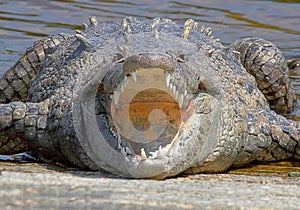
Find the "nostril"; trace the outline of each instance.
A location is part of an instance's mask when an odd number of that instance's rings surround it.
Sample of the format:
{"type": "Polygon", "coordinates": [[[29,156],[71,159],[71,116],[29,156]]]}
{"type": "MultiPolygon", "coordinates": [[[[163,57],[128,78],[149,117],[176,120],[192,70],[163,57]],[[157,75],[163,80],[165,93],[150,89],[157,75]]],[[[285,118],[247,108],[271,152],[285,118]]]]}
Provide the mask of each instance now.
{"type": "Polygon", "coordinates": [[[124,56],[120,53],[116,53],[115,57],[113,59],[114,62],[119,63],[124,63],[125,61],[125,60],[124,56]]]}
{"type": "Polygon", "coordinates": [[[184,63],[186,60],[186,56],[184,54],[180,54],[177,58],[177,61],[180,62],[184,63]]]}
{"type": "Polygon", "coordinates": [[[152,53],[139,53],[141,54],[134,55],[126,58],[125,62],[123,65],[123,71],[126,73],[130,73],[138,68],[157,68],[162,69],[169,72],[174,72],[175,68],[175,64],[173,59],[172,59],[168,56],[164,54],[152,53]]]}

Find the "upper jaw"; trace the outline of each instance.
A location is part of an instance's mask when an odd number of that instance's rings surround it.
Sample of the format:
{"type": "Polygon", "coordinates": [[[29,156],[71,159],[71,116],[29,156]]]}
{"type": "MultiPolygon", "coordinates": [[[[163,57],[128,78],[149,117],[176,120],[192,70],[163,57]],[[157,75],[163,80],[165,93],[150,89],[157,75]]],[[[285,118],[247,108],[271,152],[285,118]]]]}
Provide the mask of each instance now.
{"type": "Polygon", "coordinates": [[[147,52],[149,53],[141,53],[137,55],[133,55],[129,57],[124,60],[123,69],[125,75],[130,74],[135,70],[137,69],[144,68],[157,68],[162,69],[170,73],[173,73],[176,67],[176,65],[173,59],[170,55],[166,54],[154,53],[147,52]]]}
{"type": "MultiPolygon", "coordinates": [[[[166,53],[165,54],[155,53],[147,52],[149,53],[142,53],[135,55],[130,56],[126,58],[119,59],[109,72],[105,76],[103,80],[104,88],[106,92],[111,92],[117,89],[122,89],[122,83],[127,83],[127,80],[129,77],[136,81],[136,72],[142,69],[160,69],[164,71],[166,75],[166,82],[168,86],[170,82],[176,85],[177,89],[183,89],[187,90],[191,93],[196,93],[198,85],[196,81],[192,79],[189,75],[186,75],[184,68],[189,68],[179,65],[178,61],[172,56],[166,53]],[[121,85],[120,87],[117,86],[121,85]]],[[[195,75],[191,77],[194,78],[197,76],[195,75]]]]}
{"type": "MultiPolygon", "coordinates": [[[[73,108],[75,127],[76,133],[80,133],[77,137],[87,155],[100,167],[109,171],[123,176],[137,178],[155,178],[159,179],[178,174],[193,166],[197,165],[206,158],[213,149],[210,148],[214,146],[213,139],[206,140],[207,133],[202,132],[217,133],[214,131],[207,131],[209,126],[209,119],[215,119],[209,115],[214,111],[203,112],[200,110],[190,110],[191,115],[182,124],[176,135],[165,149],[161,148],[165,151],[153,151],[153,158],[148,155],[146,159],[139,155],[142,158],[134,157],[128,161],[122,152],[118,151],[109,144],[107,140],[107,136],[102,133],[99,125],[97,120],[97,116],[92,111],[93,107],[95,108],[95,94],[99,89],[99,82],[103,81],[103,76],[99,74],[99,78],[94,78],[83,86],[79,85],[80,90],[74,101],[73,108]],[[211,147],[205,146],[208,143],[211,147]]],[[[202,94],[194,94],[190,102],[189,108],[197,107],[202,101],[203,97],[213,98],[214,97],[204,93],[202,94]]]]}
{"type": "MultiPolygon", "coordinates": [[[[172,140],[182,125],[192,114],[193,110],[189,107],[191,99],[195,96],[186,88],[184,84],[174,78],[172,74],[163,69],[152,68],[146,69],[141,68],[127,75],[110,94],[111,99],[108,103],[107,115],[109,115],[110,123],[110,132],[115,137],[118,142],[118,149],[128,161],[136,162],[143,161],[147,159],[156,159],[165,155],[170,149],[172,140]],[[153,113],[153,109],[159,109],[166,118],[161,120],[167,120],[166,123],[160,121],[156,123],[154,118],[148,129],[141,131],[132,126],[132,121],[130,111],[139,111],[143,113],[149,111],[147,118],[153,113]],[[149,99],[145,103],[144,98],[149,97],[155,93],[160,95],[149,99]],[[164,131],[163,129],[170,129],[170,125],[177,132],[171,131],[164,131]],[[166,132],[173,136],[172,138],[168,137],[169,140],[166,139],[166,132]],[[150,103],[150,110],[142,109],[150,103]],[[132,150],[130,142],[134,144],[136,148],[132,150]],[[132,107],[132,109],[128,111],[132,107]]],[[[136,118],[140,116],[132,116],[136,118]]]]}
{"type": "MultiPolygon", "coordinates": [[[[182,80],[178,80],[176,69],[172,69],[170,64],[163,66],[160,62],[163,58],[172,59],[164,55],[148,55],[139,55],[140,60],[136,61],[133,65],[126,64],[124,69],[125,62],[116,64],[113,69],[114,74],[110,71],[105,77],[101,79],[105,92],[111,95],[111,106],[115,106],[121,102],[121,93],[126,90],[129,81],[135,83],[138,79],[138,75],[144,71],[150,71],[163,72],[163,78],[165,87],[172,95],[179,105],[179,110],[186,110],[187,116],[184,122],[180,126],[174,138],[169,143],[162,146],[158,146],[157,150],[153,150],[146,154],[141,150],[139,154],[127,155],[133,152],[128,150],[125,146],[120,146],[117,153],[110,151],[120,158],[112,157],[110,159],[116,159],[115,163],[105,169],[114,172],[119,165],[123,165],[123,170],[125,167],[127,172],[118,171],[118,173],[127,176],[138,178],[146,177],[163,178],[177,174],[196,164],[196,155],[201,152],[201,146],[202,142],[199,139],[201,135],[201,126],[204,126],[201,123],[203,115],[196,113],[192,106],[190,106],[190,102],[194,103],[197,96],[182,80]],[[155,62],[148,64],[146,62],[149,57],[151,58],[156,57],[155,62]],[[185,105],[184,102],[189,102],[185,105]]],[[[116,139],[121,142],[123,141],[114,130],[116,139]]],[[[101,140],[105,145],[106,138],[101,140]]],[[[114,150],[111,148],[107,147],[106,150],[114,150]]],[[[137,57],[131,57],[131,59],[137,59],[137,57]]],[[[101,153],[106,153],[105,149],[101,153]]],[[[109,162],[111,160],[105,160],[109,162]]]]}
{"type": "MultiPolygon", "coordinates": [[[[125,132],[129,133],[128,130],[132,131],[137,135],[124,135],[124,129],[121,128],[131,124],[130,119],[126,119],[128,114],[124,114],[120,117],[119,110],[128,109],[134,99],[135,96],[154,88],[166,94],[160,94],[160,100],[169,100],[170,103],[177,104],[178,106],[175,111],[173,108],[170,112],[179,112],[181,120],[185,120],[190,115],[186,111],[193,96],[193,93],[189,87],[178,74],[180,73],[184,74],[184,72],[180,72],[180,68],[176,67],[176,62],[169,54],[147,53],[142,53],[140,54],[131,56],[117,63],[108,74],[104,77],[103,82],[104,91],[110,95],[111,101],[108,102],[110,105],[107,112],[110,116],[110,130],[112,134],[118,141],[118,150],[127,158],[131,159],[133,152],[131,147],[127,143],[121,144],[126,140],[146,144],[153,143],[146,138],[138,139],[146,134],[137,131],[133,128],[127,126],[125,132]],[[169,99],[166,98],[170,95],[169,99]]],[[[162,145],[156,144],[156,150],[150,149],[145,150],[143,146],[138,146],[138,156],[136,155],[132,160],[135,162],[147,159],[148,157],[153,159],[165,154],[170,145],[165,142],[162,145]]],[[[164,107],[157,107],[157,109],[166,109],[165,105],[164,107]]],[[[155,127],[153,132],[159,133],[155,127]]],[[[162,136],[156,135],[156,138],[161,138],[162,136]]],[[[160,101],[152,101],[157,103],[158,105],[160,101]]],[[[178,123],[177,128],[178,129],[181,123],[178,123]]],[[[140,103],[143,107],[146,104],[140,103]]],[[[152,94],[150,90],[148,94],[152,94]]],[[[151,131],[152,126],[149,130],[151,131]]]]}

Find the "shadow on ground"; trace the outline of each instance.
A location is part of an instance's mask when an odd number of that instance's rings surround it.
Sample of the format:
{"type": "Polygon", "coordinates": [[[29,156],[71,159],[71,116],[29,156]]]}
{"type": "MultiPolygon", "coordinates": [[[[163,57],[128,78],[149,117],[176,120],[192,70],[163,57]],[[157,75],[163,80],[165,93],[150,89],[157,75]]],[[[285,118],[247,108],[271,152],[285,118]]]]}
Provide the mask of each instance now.
{"type": "Polygon", "coordinates": [[[231,170],[223,174],[201,174],[177,177],[160,181],[141,179],[126,179],[107,173],[86,171],[41,163],[23,163],[7,161],[0,161],[0,209],[34,209],[38,208],[55,209],[167,209],[260,209],[298,209],[300,205],[300,177],[289,177],[288,173],[293,171],[300,172],[299,163],[291,162],[284,162],[261,165],[250,165],[245,168],[231,170]]]}

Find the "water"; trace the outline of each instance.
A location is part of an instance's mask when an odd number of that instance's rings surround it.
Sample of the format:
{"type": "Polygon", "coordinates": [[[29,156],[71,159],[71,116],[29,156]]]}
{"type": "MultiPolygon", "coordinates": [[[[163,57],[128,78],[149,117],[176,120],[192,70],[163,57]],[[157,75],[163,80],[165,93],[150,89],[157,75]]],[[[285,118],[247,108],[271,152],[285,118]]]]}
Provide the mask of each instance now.
{"type": "Polygon", "coordinates": [[[72,33],[75,29],[79,29],[82,23],[87,21],[88,16],[99,16],[102,20],[106,21],[130,15],[135,16],[142,16],[147,18],[160,17],[166,17],[174,19],[179,22],[182,22],[188,18],[192,18],[207,26],[211,26],[214,30],[214,35],[219,38],[226,44],[230,43],[238,38],[248,36],[258,36],[274,42],[282,49],[288,58],[299,55],[300,43],[300,1],[263,1],[231,0],[209,1],[189,0],[181,1],[153,0],[126,1],[122,0],[115,1],[111,0],[102,1],[98,0],[66,0],[62,1],[54,0],[0,0],[0,74],[10,67],[22,52],[34,41],[42,37],[61,32],[72,33]]]}
{"type": "MultiPolygon", "coordinates": [[[[142,16],[147,18],[162,17],[166,17],[181,22],[189,18],[193,18],[201,24],[213,28],[214,36],[221,39],[224,44],[228,44],[241,37],[254,36],[265,38],[277,44],[283,51],[287,58],[300,57],[300,0],[279,0],[275,1],[261,0],[217,0],[213,1],[195,0],[174,1],[160,0],[141,0],[137,1],[121,0],[66,0],[62,1],[56,0],[0,0],[0,75],[4,73],[18,58],[23,51],[36,40],[43,37],[61,32],[70,33],[74,33],[74,29],[80,29],[83,22],[87,22],[88,17],[93,16],[99,16],[104,21],[108,21],[121,18],[125,16],[142,16]]],[[[300,78],[298,73],[293,76],[296,86],[296,90],[300,95],[300,78]]]]}

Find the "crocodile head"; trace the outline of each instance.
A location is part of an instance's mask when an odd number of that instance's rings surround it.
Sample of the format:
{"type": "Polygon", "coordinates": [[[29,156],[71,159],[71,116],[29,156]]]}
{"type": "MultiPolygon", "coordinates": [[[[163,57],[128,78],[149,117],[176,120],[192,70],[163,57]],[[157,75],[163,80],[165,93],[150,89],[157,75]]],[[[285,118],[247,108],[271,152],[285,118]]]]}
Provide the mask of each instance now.
{"type": "Polygon", "coordinates": [[[188,39],[185,35],[186,31],[172,22],[162,19],[159,36],[151,30],[150,21],[141,23],[134,19],[131,23],[131,30],[136,32],[125,38],[121,37],[103,45],[95,47],[84,56],[91,56],[94,63],[90,74],[75,91],[78,95],[74,103],[75,127],[80,141],[86,153],[97,165],[111,172],[130,177],[147,177],[164,178],[168,176],[173,176],[193,167],[200,167],[214,151],[220,130],[223,88],[215,68],[216,64],[212,63],[213,57],[219,55],[211,52],[210,48],[219,49],[219,53],[226,49],[220,43],[210,38],[202,37],[195,33],[199,40],[188,39]],[[150,30],[144,24],[149,26],[150,30]]]}

